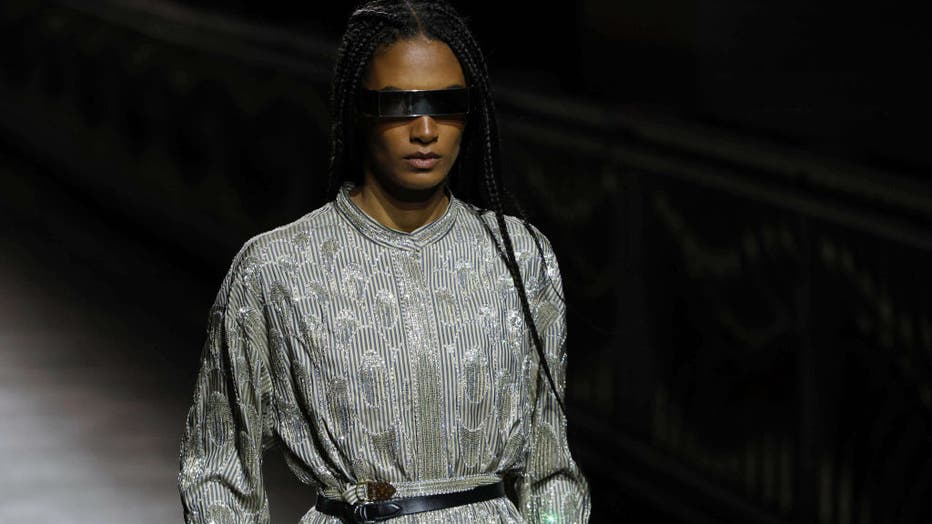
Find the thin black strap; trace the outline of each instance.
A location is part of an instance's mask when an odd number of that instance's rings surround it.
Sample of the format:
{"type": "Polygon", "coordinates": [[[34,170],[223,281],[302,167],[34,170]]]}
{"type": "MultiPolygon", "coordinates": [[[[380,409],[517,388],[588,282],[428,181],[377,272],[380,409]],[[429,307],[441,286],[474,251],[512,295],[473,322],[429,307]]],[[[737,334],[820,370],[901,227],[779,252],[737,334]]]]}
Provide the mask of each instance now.
{"type": "Polygon", "coordinates": [[[352,505],[337,499],[331,499],[319,494],[315,507],[321,513],[340,518],[346,522],[363,523],[368,522],[378,522],[404,515],[455,507],[505,497],[504,483],[500,481],[494,484],[484,485],[465,491],[432,495],[410,497],[381,502],[360,503],[352,505]]]}

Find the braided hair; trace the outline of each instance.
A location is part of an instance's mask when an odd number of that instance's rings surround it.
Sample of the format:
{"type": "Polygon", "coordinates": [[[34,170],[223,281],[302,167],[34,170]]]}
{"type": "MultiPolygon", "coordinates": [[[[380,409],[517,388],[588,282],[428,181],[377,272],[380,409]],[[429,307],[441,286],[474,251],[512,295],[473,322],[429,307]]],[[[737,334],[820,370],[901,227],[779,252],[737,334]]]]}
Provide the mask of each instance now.
{"type": "Polygon", "coordinates": [[[544,255],[540,240],[520,208],[504,187],[498,126],[486,62],[480,47],[460,14],[444,0],[373,0],[360,5],[351,15],[338,49],[330,93],[331,131],[328,194],[332,198],[346,179],[361,185],[363,172],[359,151],[359,135],[354,101],[369,62],[375,50],[381,46],[421,36],[446,43],[458,59],[463,69],[467,84],[472,89],[471,108],[461,142],[461,150],[448,176],[448,183],[457,197],[471,204],[470,209],[480,217],[479,221],[492,239],[498,254],[508,269],[518,293],[526,324],[529,328],[543,371],[561,409],[565,410],[544,353],[542,341],[531,312],[527,294],[515,255],[512,239],[506,226],[503,198],[508,197],[518,210],[517,214],[533,240],[543,264],[544,255]],[[493,213],[502,238],[498,239],[481,215],[489,212],[493,213]]]}

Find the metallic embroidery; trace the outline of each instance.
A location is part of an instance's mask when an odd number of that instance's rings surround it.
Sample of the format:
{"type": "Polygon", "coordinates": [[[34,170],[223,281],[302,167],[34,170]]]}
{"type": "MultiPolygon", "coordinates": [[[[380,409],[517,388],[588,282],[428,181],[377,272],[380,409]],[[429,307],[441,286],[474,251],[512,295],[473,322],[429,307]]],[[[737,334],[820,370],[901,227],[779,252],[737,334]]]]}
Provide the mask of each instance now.
{"type": "Polygon", "coordinates": [[[276,260],[277,265],[281,268],[288,272],[293,272],[296,268],[296,264],[293,258],[290,254],[280,254],[276,260]]]}
{"type": "Polygon", "coordinates": [[[536,425],[535,432],[536,442],[534,451],[535,455],[542,457],[555,456],[559,456],[561,449],[556,436],[552,425],[546,422],[543,422],[536,425]]]}
{"type": "Polygon", "coordinates": [[[513,379],[512,375],[503,375],[498,382],[497,391],[499,392],[497,410],[499,421],[499,426],[503,432],[507,430],[510,422],[515,416],[515,397],[513,379]]]}
{"type": "Polygon", "coordinates": [[[363,300],[363,296],[365,289],[366,279],[361,266],[357,263],[351,263],[341,268],[342,273],[341,284],[344,294],[349,297],[355,300],[363,300]]]}
{"type": "Polygon", "coordinates": [[[539,333],[543,333],[549,329],[551,325],[559,316],[560,312],[557,306],[550,301],[546,301],[538,305],[536,309],[535,320],[539,333]]]}
{"type": "Polygon", "coordinates": [[[439,350],[430,330],[427,302],[427,289],[417,261],[410,253],[399,253],[393,258],[399,269],[398,287],[401,293],[402,312],[408,343],[412,349],[414,361],[414,373],[412,379],[414,388],[415,428],[415,447],[414,452],[417,462],[417,474],[424,478],[439,478],[446,474],[446,459],[443,447],[442,405],[443,393],[440,386],[439,350]]]}
{"type": "Polygon", "coordinates": [[[291,241],[294,247],[300,251],[307,249],[311,242],[311,235],[306,231],[299,231],[292,236],[291,241]]]}
{"type": "Polygon", "coordinates": [[[235,320],[237,324],[244,334],[254,335],[255,328],[261,321],[259,312],[255,308],[249,307],[241,307],[236,310],[235,320]]]}
{"type": "Polygon", "coordinates": [[[378,433],[370,434],[369,438],[375,450],[382,455],[382,460],[391,462],[399,455],[398,450],[398,442],[396,428],[390,428],[384,432],[378,433]]]}
{"type": "Polygon", "coordinates": [[[261,283],[259,280],[258,269],[262,263],[256,256],[246,256],[242,262],[242,269],[240,275],[240,280],[247,289],[254,291],[261,288],[261,283]]]}
{"type": "Polygon", "coordinates": [[[507,272],[498,276],[496,280],[496,286],[498,289],[501,296],[502,300],[508,300],[509,298],[516,297],[516,290],[512,276],[507,272]]]}
{"type": "Polygon", "coordinates": [[[438,305],[438,307],[446,320],[455,322],[458,320],[456,299],[451,291],[445,288],[439,288],[434,292],[434,296],[438,305]]]}
{"type": "Polygon", "coordinates": [[[338,377],[331,380],[327,387],[327,401],[329,413],[332,420],[337,426],[336,428],[341,437],[349,434],[350,422],[350,410],[346,378],[338,377]]]}
{"type": "Polygon", "coordinates": [[[178,481],[181,489],[188,489],[203,478],[205,471],[205,467],[207,460],[203,453],[203,449],[200,447],[199,438],[185,442],[181,460],[181,469],[178,481]]]}
{"type": "Polygon", "coordinates": [[[261,424],[261,420],[257,410],[252,405],[244,405],[240,407],[242,415],[245,420],[243,425],[249,433],[259,435],[263,430],[261,424]]]}
{"type": "Polygon", "coordinates": [[[231,395],[236,399],[238,403],[246,405],[255,404],[255,397],[252,395],[253,391],[250,385],[253,381],[249,369],[249,365],[242,352],[236,352],[233,361],[233,367],[236,386],[231,395]]]}
{"type": "Polygon", "coordinates": [[[468,402],[474,404],[482,401],[489,392],[489,381],[490,383],[488,360],[485,354],[480,353],[479,349],[474,347],[466,351],[461,379],[463,384],[464,399],[468,402]]]}
{"type": "Polygon", "coordinates": [[[320,254],[323,264],[323,269],[328,273],[332,274],[334,271],[334,264],[336,252],[338,251],[339,245],[335,239],[331,238],[322,242],[320,246],[320,254]]]}
{"type": "Polygon", "coordinates": [[[344,309],[336,316],[334,324],[335,331],[335,335],[341,346],[344,346],[349,343],[355,334],[358,328],[358,322],[354,312],[348,309],[344,309]]]}
{"type": "Polygon", "coordinates": [[[272,328],[269,333],[269,337],[271,344],[269,356],[272,368],[272,374],[273,382],[276,387],[276,393],[280,396],[285,396],[289,394],[288,387],[289,389],[288,378],[290,375],[290,366],[287,360],[285,341],[281,332],[277,328],[272,328]]]}
{"type": "Polygon", "coordinates": [[[467,295],[472,293],[478,283],[478,276],[471,263],[467,260],[457,260],[454,266],[456,278],[456,282],[462,293],[467,295]]]}
{"type": "Polygon", "coordinates": [[[314,315],[306,315],[299,320],[299,333],[305,346],[312,356],[312,365],[320,365],[320,361],[324,358],[324,352],[328,345],[328,340],[325,327],[322,321],[314,315]]]}
{"type": "Polygon", "coordinates": [[[289,289],[282,283],[277,281],[272,284],[270,292],[270,303],[276,310],[280,314],[285,314],[289,309],[291,305],[291,295],[289,289]]]}
{"type": "Polygon", "coordinates": [[[315,396],[315,391],[311,384],[310,380],[304,370],[297,362],[292,365],[292,374],[295,378],[296,386],[295,396],[296,402],[300,403],[306,411],[310,411],[314,408],[315,396]]]}
{"type": "Polygon", "coordinates": [[[207,407],[207,434],[210,444],[215,447],[224,447],[233,437],[234,429],[232,417],[226,396],[219,392],[215,392],[211,394],[207,407]]]}
{"type": "Polygon", "coordinates": [[[394,327],[397,315],[395,304],[396,300],[394,295],[389,289],[381,289],[376,292],[376,317],[381,328],[386,330],[394,327]]]}
{"type": "Polygon", "coordinates": [[[315,281],[305,284],[305,296],[310,298],[319,304],[326,304],[329,299],[329,295],[325,286],[319,282],[315,281]]]}
{"type": "Polygon", "coordinates": [[[509,309],[505,315],[505,326],[508,339],[512,344],[519,344],[523,335],[524,319],[523,315],[519,310],[509,309]]]}
{"type": "Polygon", "coordinates": [[[367,458],[357,457],[352,460],[352,467],[355,478],[361,480],[372,479],[376,476],[373,467],[367,458]]]}
{"type": "Polygon", "coordinates": [[[279,403],[278,413],[280,418],[279,423],[279,428],[284,438],[293,444],[298,444],[306,441],[309,437],[309,430],[306,422],[301,412],[298,407],[291,403],[283,401],[279,403]]]}
{"type": "MultiPolygon", "coordinates": [[[[187,524],[270,522],[261,473],[262,455],[280,441],[289,468],[303,482],[339,497],[359,481],[389,482],[399,490],[395,496],[451,492],[495,482],[505,473],[521,475],[516,508],[505,498],[398,520],[418,523],[525,522],[585,522],[590,511],[588,485],[570,455],[565,439],[565,422],[538,370],[538,363],[512,278],[481,221],[485,221],[501,243],[496,218],[452,197],[444,214],[410,234],[384,227],[353,204],[345,184],[335,200],[289,224],[258,235],[242,246],[210,309],[199,374],[181,442],[177,483],[185,503],[187,524]]],[[[543,259],[529,233],[517,218],[506,217],[524,285],[558,388],[565,386],[566,336],[560,277],[550,243],[540,234],[543,259]]],[[[312,509],[301,520],[309,524],[337,523],[312,509]]]]}
{"type": "Polygon", "coordinates": [[[488,337],[492,340],[499,334],[499,321],[497,313],[491,306],[482,306],[478,308],[478,316],[480,324],[485,330],[488,337]]]}
{"type": "MultiPolygon", "coordinates": [[[[240,431],[238,435],[238,441],[240,453],[240,458],[243,463],[247,475],[252,476],[259,474],[259,469],[261,465],[260,457],[256,450],[250,435],[245,431],[240,431]]],[[[246,479],[240,479],[242,484],[246,484],[246,479]]]]}
{"type": "Polygon", "coordinates": [[[390,396],[386,378],[385,365],[380,356],[372,350],[368,350],[364,356],[362,365],[359,372],[359,377],[362,383],[363,389],[363,400],[367,406],[375,408],[381,408],[383,400],[388,400],[390,396]]]}
{"type": "Polygon", "coordinates": [[[229,505],[222,503],[215,503],[208,508],[206,522],[209,524],[236,524],[238,520],[234,511],[229,505]]]}
{"type": "Polygon", "coordinates": [[[480,453],[482,448],[482,444],[484,440],[484,433],[482,429],[472,430],[461,426],[458,431],[460,451],[463,463],[472,467],[478,467],[480,460],[480,453]]]}
{"type": "MultiPolygon", "coordinates": [[[[207,334],[208,341],[216,340],[222,333],[225,316],[225,312],[220,308],[213,307],[210,311],[207,334]]],[[[216,344],[209,344],[209,350],[215,354],[219,351],[219,349],[216,344]]]]}

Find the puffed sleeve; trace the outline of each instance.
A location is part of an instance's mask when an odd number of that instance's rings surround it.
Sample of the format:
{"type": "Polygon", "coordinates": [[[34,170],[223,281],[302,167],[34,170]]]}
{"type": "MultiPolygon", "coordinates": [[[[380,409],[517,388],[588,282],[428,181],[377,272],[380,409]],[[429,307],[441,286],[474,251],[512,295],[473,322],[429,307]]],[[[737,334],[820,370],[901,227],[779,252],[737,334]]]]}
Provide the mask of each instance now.
{"type": "Polygon", "coordinates": [[[223,522],[256,524],[269,522],[269,509],[261,472],[262,452],[275,444],[273,412],[270,408],[271,382],[268,370],[268,343],[261,284],[257,277],[257,259],[249,255],[251,245],[247,242],[235,257],[210,310],[206,339],[201,352],[200,366],[181,441],[178,483],[186,524],[223,522]]]}
{"type": "MultiPolygon", "coordinates": [[[[524,475],[518,479],[519,509],[529,523],[584,523],[588,521],[591,507],[589,487],[586,479],[572,457],[567,443],[566,420],[541,369],[534,388],[534,403],[527,462],[524,475]]],[[[537,276],[528,287],[530,305],[542,340],[544,352],[561,398],[565,398],[566,346],[566,315],[561,276],[555,255],[547,238],[535,229],[543,250],[543,261],[534,248],[529,273],[537,276]]],[[[534,347],[533,362],[539,362],[534,347]]]]}

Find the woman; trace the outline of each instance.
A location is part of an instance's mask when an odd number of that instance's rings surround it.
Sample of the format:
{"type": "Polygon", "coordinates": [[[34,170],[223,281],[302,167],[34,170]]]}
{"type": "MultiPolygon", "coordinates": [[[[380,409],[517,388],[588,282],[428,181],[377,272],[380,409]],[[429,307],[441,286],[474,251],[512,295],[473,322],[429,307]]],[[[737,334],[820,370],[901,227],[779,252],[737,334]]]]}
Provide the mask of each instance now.
{"type": "Polygon", "coordinates": [[[301,522],[585,522],[590,508],[588,486],[567,448],[562,400],[565,365],[565,311],[557,262],[547,238],[527,222],[503,214],[497,127],[484,58],[460,16],[443,1],[373,1],[353,12],[338,53],[331,95],[333,114],[331,171],[332,201],[295,221],[248,240],[235,257],[213,305],[196,389],[182,441],[179,483],[187,522],[268,522],[269,512],[261,474],[261,452],[278,443],[292,471],[304,482],[319,487],[318,500],[301,522]],[[505,482],[516,501],[506,497],[505,482]]]}

